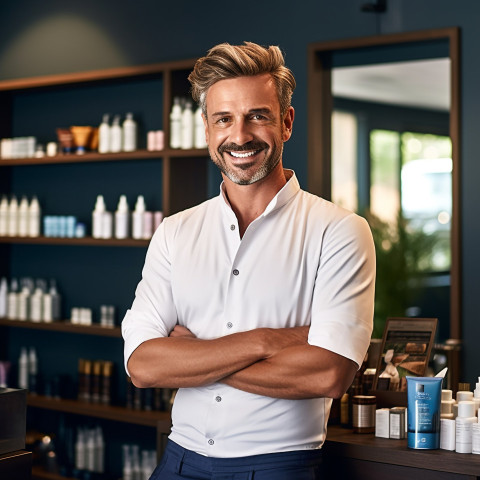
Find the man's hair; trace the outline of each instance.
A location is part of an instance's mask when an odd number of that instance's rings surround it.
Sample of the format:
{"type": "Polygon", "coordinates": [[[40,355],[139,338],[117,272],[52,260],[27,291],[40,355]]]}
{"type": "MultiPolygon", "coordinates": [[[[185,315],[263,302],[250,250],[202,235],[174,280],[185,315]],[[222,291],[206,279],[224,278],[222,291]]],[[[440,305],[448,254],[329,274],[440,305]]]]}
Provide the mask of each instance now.
{"type": "Polygon", "coordinates": [[[198,60],[188,78],[192,86],[191,91],[193,98],[201,107],[206,116],[206,98],[208,90],[212,85],[221,80],[247,76],[254,76],[264,74],[270,74],[275,84],[282,117],[291,104],[291,98],[296,85],[295,79],[291,70],[285,67],[284,57],[279,47],[275,46],[264,47],[250,42],[244,42],[244,45],[235,46],[225,43],[217,45],[208,51],[207,55],[198,60]]]}

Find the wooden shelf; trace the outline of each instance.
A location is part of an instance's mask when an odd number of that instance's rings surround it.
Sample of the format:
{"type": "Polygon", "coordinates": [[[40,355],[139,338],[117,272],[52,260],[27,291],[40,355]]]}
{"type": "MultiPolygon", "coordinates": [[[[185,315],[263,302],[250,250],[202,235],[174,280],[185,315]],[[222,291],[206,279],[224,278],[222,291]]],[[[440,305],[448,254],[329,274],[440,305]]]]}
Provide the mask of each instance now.
{"type": "Polygon", "coordinates": [[[95,152],[78,155],[74,153],[69,155],[58,155],[51,157],[46,156],[39,158],[0,159],[0,167],[5,166],[44,165],[51,164],[80,163],[101,162],[132,161],[150,159],[159,159],[165,157],[176,157],[180,158],[185,157],[203,157],[208,156],[208,149],[190,149],[186,150],[180,149],[165,149],[158,151],[137,150],[133,152],[105,153],[99,153],[95,152]]]}
{"type": "Polygon", "coordinates": [[[38,237],[16,237],[0,236],[0,243],[21,244],[46,245],[84,246],[129,247],[147,247],[150,241],[149,239],[141,239],[141,240],[129,238],[125,239],[118,239],[114,238],[106,239],[101,239],[90,237],[77,238],[75,237],[70,238],[62,237],[46,237],[42,236],[38,237]]]}
{"type": "Polygon", "coordinates": [[[98,325],[81,325],[73,324],[67,321],[60,321],[48,323],[46,322],[37,322],[16,320],[12,320],[5,318],[0,318],[0,326],[5,326],[22,328],[44,330],[72,333],[94,335],[98,336],[115,337],[121,338],[121,327],[105,327],[98,325]]]}
{"type": "Polygon", "coordinates": [[[160,433],[169,433],[171,426],[171,419],[170,412],[160,411],[139,411],[119,406],[114,406],[84,402],[76,400],[58,399],[37,395],[29,394],[27,398],[27,405],[31,407],[68,413],[84,416],[100,418],[120,422],[157,428],[160,433]]]}
{"type": "Polygon", "coordinates": [[[72,477],[65,477],[58,474],[47,472],[43,467],[36,465],[32,467],[32,479],[35,480],[76,480],[72,477]]]}

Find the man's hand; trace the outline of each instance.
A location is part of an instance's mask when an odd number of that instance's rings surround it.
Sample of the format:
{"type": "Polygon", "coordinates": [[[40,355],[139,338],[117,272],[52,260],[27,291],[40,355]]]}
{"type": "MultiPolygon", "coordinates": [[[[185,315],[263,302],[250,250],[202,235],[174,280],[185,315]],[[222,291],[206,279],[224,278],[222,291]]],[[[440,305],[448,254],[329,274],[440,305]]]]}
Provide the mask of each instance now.
{"type": "Polygon", "coordinates": [[[189,329],[185,327],[180,325],[176,325],[172,331],[170,332],[169,337],[189,337],[196,338],[196,337],[189,329]]]}

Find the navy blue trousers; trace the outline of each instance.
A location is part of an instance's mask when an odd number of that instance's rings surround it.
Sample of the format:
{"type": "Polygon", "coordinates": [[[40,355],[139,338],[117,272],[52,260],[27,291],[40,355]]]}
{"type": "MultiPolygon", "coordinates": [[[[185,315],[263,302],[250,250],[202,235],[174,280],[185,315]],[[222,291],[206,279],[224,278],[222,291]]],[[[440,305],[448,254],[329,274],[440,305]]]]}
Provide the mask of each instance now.
{"type": "Polygon", "coordinates": [[[321,450],[307,450],[232,458],[218,458],[206,457],[186,449],[169,440],[161,461],[151,476],[150,480],[285,480],[316,480],[321,478],[320,468],[322,454],[321,450]]]}

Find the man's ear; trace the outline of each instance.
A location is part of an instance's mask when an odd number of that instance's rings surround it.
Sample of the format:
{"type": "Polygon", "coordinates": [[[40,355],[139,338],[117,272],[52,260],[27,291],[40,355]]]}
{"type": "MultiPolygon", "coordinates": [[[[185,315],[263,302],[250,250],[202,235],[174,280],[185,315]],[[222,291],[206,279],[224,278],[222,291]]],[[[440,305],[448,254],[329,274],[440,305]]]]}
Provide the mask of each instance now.
{"type": "Polygon", "coordinates": [[[294,113],[294,108],[290,106],[285,114],[282,122],[283,124],[282,134],[282,138],[283,142],[285,142],[289,140],[292,134],[292,130],[293,126],[295,111],[294,113]]]}

